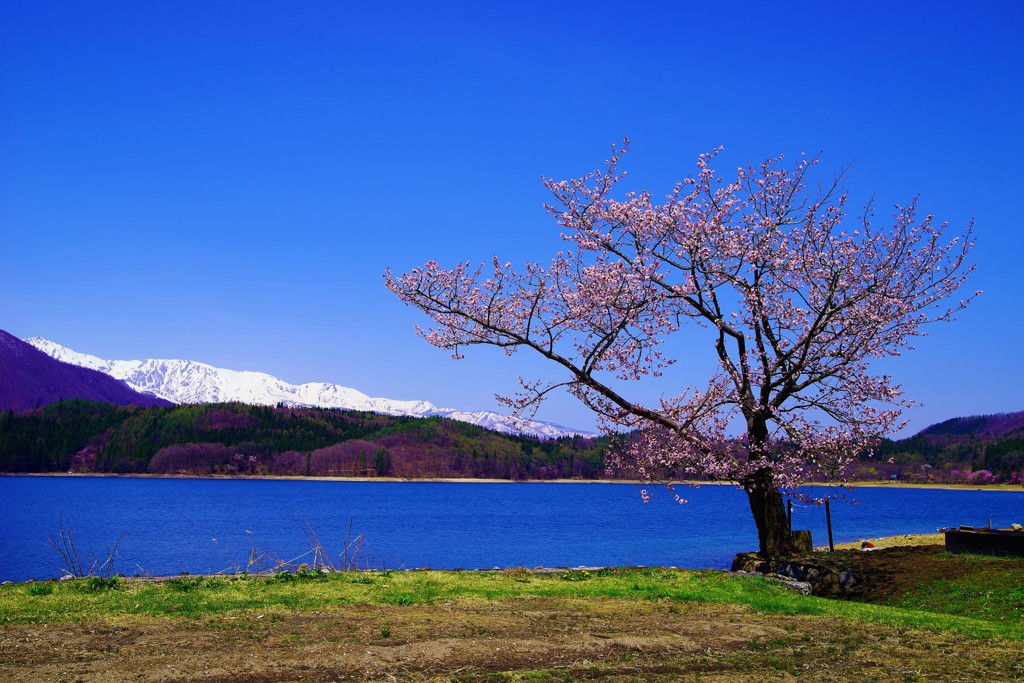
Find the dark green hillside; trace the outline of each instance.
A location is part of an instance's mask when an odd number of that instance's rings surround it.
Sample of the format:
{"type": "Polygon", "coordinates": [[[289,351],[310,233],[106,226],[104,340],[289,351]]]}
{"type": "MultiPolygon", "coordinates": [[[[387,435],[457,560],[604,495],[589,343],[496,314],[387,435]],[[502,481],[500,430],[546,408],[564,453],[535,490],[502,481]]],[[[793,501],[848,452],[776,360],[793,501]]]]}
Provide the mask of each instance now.
{"type": "Polygon", "coordinates": [[[429,477],[481,477],[519,479],[570,477],[601,478],[604,474],[603,441],[579,438],[542,441],[534,438],[499,434],[473,425],[440,418],[425,419],[329,409],[269,407],[238,404],[202,404],[143,409],[80,401],[63,401],[26,414],[0,413],[0,472],[44,472],[69,471],[130,473],[245,474],[429,477]]]}
{"type": "MultiPolygon", "coordinates": [[[[549,440],[502,434],[450,419],[401,417],[332,409],[271,407],[240,404],[201,404],[143,408],[69,399],[26,413],[0,412],[0,472],[95,472],[176,474],[256,474],[314,476],[388,476],[404,478],[458,477],[512,479],[605,478],[606,439],[568,438],[549,440]]],[[[998,430],[996,419],[975,420],[985,431],[970,432],[960,427],[922,434],[899,441],[884,441],[872,456],[851,465],[847,472],[853,480],[891,479],[980,484],[999,482],[1024,483],[1024,436],[1019,429],[998,430]]]]}
{"type": "Polygon", "coordinates": [[[971,481],[971,475],[978,477],[979,473],[987,472],[1001,482],[1024,483],[1024,437],[1018,434],[1004,437],[985,438],[978,436],[964,438],[958,433],[959,438],[946,440],[920,435],[897,441],[884,441],[879,448],[879,460],[886,464],[891,458],[893,467],[884,468],[902,476],[911,475],[933,481],[955,483],[990,483],[985,481],[971,481]]]}
{"type": "Polygon", "coordinates": [[[896,441],[884,441],[879,450],[879,461],[891,465],[897,476],[953,483],[991,483],[990,480],[1013,483],[1024,483],[1024,411],[989,415],[981,415],[953,418],[930,426],[912,437],[896,441]]]}
{"type": "Polygon", "coordinates": [[[146,410],[141,408],[80,400],[66,400],[51,404],[30,413],[17,415],[10,411],[0,413],[0,471],[13,472],[34,472],[67,471],[71,466],[73,456],[92,442],[101,439],[111,429],[123,423],[134,414],[146,410]]]}

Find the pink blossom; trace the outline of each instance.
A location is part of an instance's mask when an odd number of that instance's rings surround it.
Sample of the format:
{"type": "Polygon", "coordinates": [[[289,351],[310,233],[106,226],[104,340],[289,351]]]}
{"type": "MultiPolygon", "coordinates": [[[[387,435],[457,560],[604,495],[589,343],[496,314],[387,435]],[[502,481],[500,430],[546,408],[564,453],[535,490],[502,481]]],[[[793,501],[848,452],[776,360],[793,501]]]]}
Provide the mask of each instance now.
{"type": "Polygon", "coordinates": [[[961,236],[945,239],[946,225],[918,213],[917,200],[895,208],[891,222],[876,226],[871,203],[847,230],[847,196],[839,187],[845,171],[821,183],[811,177],[819,158],[802,156],[789,168],[782,167],[782,157],[738,169],[735,180],[720,179],[710,165],[719,150],[699,156],[696,175],[682,180],[660,201],[648,190],[612,196],[625,173],[617,169],[622,152],[614,150],[606,169],[574,180],[543,181],[555,200],[548,207],[569,246],[546,265],[527,263],[519,270],[495,257],[490,267],[462,263],[443,269],[435,260],[397,277],[387,270],[385,283],[401,300],[428,313],[434,326],[419,332],[429,343],[452,351],[456,359],[470,345],[492,345],[510,354],[526,347],[551,361],[565,373],[560,381],[520,379],[520,392],[500,401],[527,418],[552,391],[563,388],[594,411],[606,431],[641,430],[638,437],[610,454],[611,465],[632,468],[648,479],[695,476],[737,482],[752,495],[764,488],[792,490],[808,479],[842,482],[844,467],[881,437],[901,427],[901,409],[914,405],[890,376],[871,373],[870,361],[901,355],[930,323],[951,320],[976,294],[949,303],[973,269],[966,259],[973,244],[970,224],[961,236]],[[634,396],[628,383],[657,375],[680,359],[667,353],[664,341],[683,330],[702,339],[718,367],[705,381],[650,403],[634,396]]]}

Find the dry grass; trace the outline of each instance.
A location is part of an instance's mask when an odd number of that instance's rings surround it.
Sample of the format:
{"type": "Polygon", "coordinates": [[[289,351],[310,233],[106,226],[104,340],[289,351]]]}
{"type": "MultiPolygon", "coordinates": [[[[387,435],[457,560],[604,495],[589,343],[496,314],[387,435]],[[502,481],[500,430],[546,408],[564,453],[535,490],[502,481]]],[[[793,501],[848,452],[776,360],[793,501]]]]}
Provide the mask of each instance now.
{"type": "MultiPolygon", "coordinates": [[[[863,542],[870,542],[874,547],[883,548],[930,545],[944,545],[944,536],[940,533],[933,534],[912,534],[874,538],[865,537],[854,542],[835,544],[836,550],[861,549],[863,542]]],[[[828,546],[818,546],[817,550],[827,550],[828,546]]]]}

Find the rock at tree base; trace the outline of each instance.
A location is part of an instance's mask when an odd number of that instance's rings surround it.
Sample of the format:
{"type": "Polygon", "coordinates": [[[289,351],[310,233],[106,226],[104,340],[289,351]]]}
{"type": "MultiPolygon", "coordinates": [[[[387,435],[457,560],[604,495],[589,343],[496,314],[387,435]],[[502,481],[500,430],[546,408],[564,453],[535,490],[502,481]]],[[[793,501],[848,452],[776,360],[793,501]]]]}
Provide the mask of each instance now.
{"type": "Polygon", "coordinates": [[[810,530],[795,530],[791,532],[792,539],[795,547],[798,552],[812,552],[813,550],[812,535],[810,530]]]}

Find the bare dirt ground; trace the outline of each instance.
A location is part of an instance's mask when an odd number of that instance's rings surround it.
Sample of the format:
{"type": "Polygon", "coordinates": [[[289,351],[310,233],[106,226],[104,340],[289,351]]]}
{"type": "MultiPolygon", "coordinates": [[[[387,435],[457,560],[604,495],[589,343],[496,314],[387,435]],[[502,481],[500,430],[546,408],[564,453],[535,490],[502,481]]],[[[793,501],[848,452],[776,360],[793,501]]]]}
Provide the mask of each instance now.
{"type": "MultiPolygon", "coordinates": [[[[851,571],[863,578],[860,585],[851,590],[850,599],[877,604],[888,604],[891,598],[897,598],[913,590],[921,584],[941,580],[956,580],[968,573],[970,565],[953,561],[941,561],[946,556],[944,545],[911,546],[896,541],[889,544],[884,552],[851,550],[838,550],[834,553],[815,553],[815,560],[820,564],[833,567],[840,571],[851,571]]],[[[990,560],[974,560],[974,566],[997,563],[1001,561],[994,558],[990,560]]]]}
{"type": "Polygon", "coordinates": [[[164,619],[126,625],[111,622],[82,625],[14,625],[4,627],[0,647],[4,680],[84,682],[143,681],[313,682],[342,681],[496,681],[533,680],[674,681],[851,680],[1012,681],[1024,673],[1024,657],[1019,648],[995,643],[964,643],[962,638],[816,618],[757,614],[742,608],[703,604],[672,604],[606,600],[533,599],[426,606],[362,606],[316,613],[255,613],[190,621],[164,619]]]}
{"type": "MultiPolygon", "coordinates": [[[[957,634],[941,634],[821,617],[761,614],[743,606],[605,599],[520,598],[421,605],[362,605],[313,612],[255,611],[190,619],[138,618],[76,624],[12,624],[0,627],[0,680],[71,682],[207,682],[454,681],[720,681],[1024,681],[1024,650],[1019,643],[973,641],[957,634]]],[[[879,552],[836,553],[834,560],[871,566],[877,578],[860,598],[880,602],[940,570],[939,547],[879,552]]]]}

